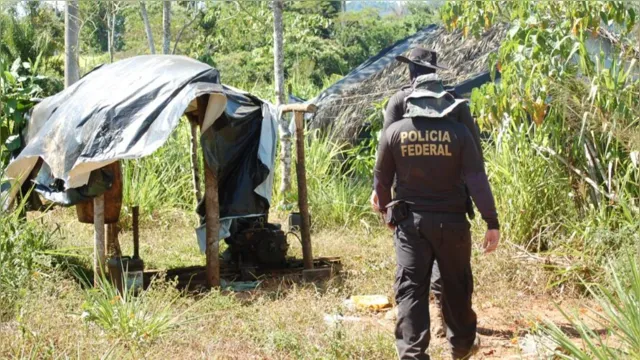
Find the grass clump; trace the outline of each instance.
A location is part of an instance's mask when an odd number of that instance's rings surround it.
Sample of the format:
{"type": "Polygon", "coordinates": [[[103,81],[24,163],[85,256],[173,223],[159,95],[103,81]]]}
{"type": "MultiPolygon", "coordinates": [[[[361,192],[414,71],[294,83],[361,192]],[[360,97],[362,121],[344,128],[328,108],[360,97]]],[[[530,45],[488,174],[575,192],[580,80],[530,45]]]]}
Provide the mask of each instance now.
{"type": "Polygon", "coordinates": [[[191,314],[199,307],[202,301],[197,301],[185,306],[186,298],[173,288],[175,284],[163,284],[159,282],[152,283],[150,288],[136,295],[131,288],[125,288],[121,293],[107,278],[101,277],[96,287],[92,288],[88,285],[85,295],[82,318],[87,322],[95,324],[107,333],[124,342],[139,345],[152,342],[173,332],[180,327],[195,322],[197,317],[191,314]]]}

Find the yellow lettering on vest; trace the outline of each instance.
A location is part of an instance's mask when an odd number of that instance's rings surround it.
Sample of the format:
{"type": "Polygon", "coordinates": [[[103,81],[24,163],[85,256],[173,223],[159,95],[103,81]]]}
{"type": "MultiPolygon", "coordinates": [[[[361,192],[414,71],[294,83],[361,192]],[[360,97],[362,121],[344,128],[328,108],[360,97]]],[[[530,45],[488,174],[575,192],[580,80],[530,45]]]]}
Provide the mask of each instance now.
{"type": "Polygon", "coordinates": [[[444,131],[444,133],[442,135],[442,140],[440,141],[447,142],[451,142],[450,136],[448,131],[444,131]]]}
{"type": "Polygon", "coordinates": [[[437,155],[439,156],[443,156],[444,154],[444,148],[442,144],[438,144],[437,155]]]}
{"type": "Polygon", "coordinates": [[[431,130],[429,133],[429,137],[431,142],[439,141],[438,140],[438,131],[434,130],[431,130]]]}
{"type": "Polygon", "coordinates": [[[426,141],[425,137],[423,137],[422,131],[418,131],[418,141],[420,142],[424,142],[426,141]]]}
{"type": "Polygon", "coordinates": [[[401,151],[402,157],[405,157],[407,152],[407,145],[401,145],[401,151]]]}
{"type": "Polygon", "coordinates": [[[415,146],[415,150],[416,156],[419,156],[423,155],[422,146],[420,144],[416,144],[415,146]]]}
{"type": "Polygon", "coordinates": [[[417,132],[415,131],[410,131],[408,135],[408,137],[409,141],[414,142],[417,140],[417,132]]]}
{"type": "Polygon", "coordinates": [[[404,143],[407,138],[407,132],[404,132],[404,131],[400,133],[401,144],[402,143],[404,143]]]}
{"type": "Polygon", "coordinates": [[[424,156],[428,156],[430,155],[429,150],[429,144],[427,143],[423,144],[422,145],[422,152],[424,156]]]}
{"type": "Polygon", "coordinates": [[[430,155],[434,156],[437,155],[437,145],[435,144],[429,144],[430,151],[429,149],[429,151],[430,155]]]}
{"type": "Polygon", "coordinates": [[[445,149],[445,156],[452,156],[451,151],[450,153],[448,145],[444,145],[445,149]]]}
{"type": "Polygon", "coordinates": [[[412,157],[415,156],[415,144],[406,145],[408,146],[408,156],[412,157]]]}

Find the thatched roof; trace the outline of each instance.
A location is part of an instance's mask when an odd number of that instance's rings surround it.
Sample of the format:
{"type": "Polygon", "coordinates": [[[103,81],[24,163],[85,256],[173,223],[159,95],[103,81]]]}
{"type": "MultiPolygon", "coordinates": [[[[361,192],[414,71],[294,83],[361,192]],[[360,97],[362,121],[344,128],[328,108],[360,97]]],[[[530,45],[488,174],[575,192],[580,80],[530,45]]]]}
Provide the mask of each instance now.
{"type": "Polygon", "coordinates": [[[507,26],[496,26],[489,30],[480,38],[464,38],[460,31],[449,32],[442,28],[432,25],[382,51],[357,68],[309,102],[316,104],[319,109],[311,123],[311,127],[325,129],[331,127],[337,136],[349,139],[355,137],[373,108],[373,104],[386,99],[408,83],[408,66],[395,61],[395,56],[406,53],[416,46],[421,46],[438,52],[438,62],[449,69],[439,72],[446,85],[455,85],[489,71],[489,54],[497,50],[507,31],[507,26]]]}

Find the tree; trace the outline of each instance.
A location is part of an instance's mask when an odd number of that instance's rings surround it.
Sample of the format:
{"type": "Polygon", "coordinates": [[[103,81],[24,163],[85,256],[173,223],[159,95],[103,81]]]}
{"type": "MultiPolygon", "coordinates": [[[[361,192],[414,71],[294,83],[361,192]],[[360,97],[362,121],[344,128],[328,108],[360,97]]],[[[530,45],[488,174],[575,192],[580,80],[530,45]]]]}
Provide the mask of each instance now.
{"type": "Polygon", "coordinates": [[[165,1],[163,3],[163,54],[170,54],[170,47],[171,25],[171,1],[165,1]]]}
{"type": "Polygon", "coordinates": [[[156,53],[153,38],[153,36],[145,3],[146,2],[142,1],[141,0],[140,5],[141,14],[145,29],[145,32],[148,40],[150,52],[151,54],[155,54],[156,53]]]}
{"type": "Polygon", "coordinates": [[[65,3],[65,83],[65,87],[69,87],[79,79],[78,58],[77,48],[78,46],[79,22],[78,15],[78,4],[77,0],[70,0],[65,3]]]}
{"type": "Polygon", "coordinates": [[[115,43],[115,38],[117,30],[117,23],[118,15],[122,9],[126,5],[124,2],[116,1],[111,1],[107,3],[108,10],[105,14],[105,21],[107,25],[108,43],[108,50],[110,58],[110,62],[114,62],[114,55],[116,46],[115,43]]]}
{"type": "MultiPolygon", "coordinates": [[[[274,67],[276,102],[277,106],[285,104],[284,83],[284,60],[283,37],[283,23],[282,19],[283,5],[283,0],[273,0],[273,6],[274,28],[274,67]]],[[[291,135],[288,128],[286,119],[281,116],[280,123],[282,162],[282,180],[280,190],[282,192],[288,191],[291,186],[290,174],[291,172],[291,135]]]]}

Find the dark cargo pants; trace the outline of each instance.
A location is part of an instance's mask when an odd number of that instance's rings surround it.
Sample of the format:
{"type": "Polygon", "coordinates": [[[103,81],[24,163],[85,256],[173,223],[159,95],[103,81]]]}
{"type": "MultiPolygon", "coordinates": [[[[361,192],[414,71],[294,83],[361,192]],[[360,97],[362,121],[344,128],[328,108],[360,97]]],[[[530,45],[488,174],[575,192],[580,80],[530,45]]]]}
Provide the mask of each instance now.
{"type": "Polygon", "coordinates": [[[394,237],[397,261],[396,280],[394,286],[398,308],[398,317],[395,334],[398,353],[401,359],[430,359],[426,352],[430,339],[429,292],[431,273],[434,261],[438,262],[441,278],[441,303],[443,314],[447,327],[447,336],[454,358],[463,358],[468,355],[475,340],[477,321],[476,315],[472,308],[473,281],[470,263],[471,251],[471,241],[470,226],[464,213],[442,213],[414,212],[397,226],[394,237]]]}

